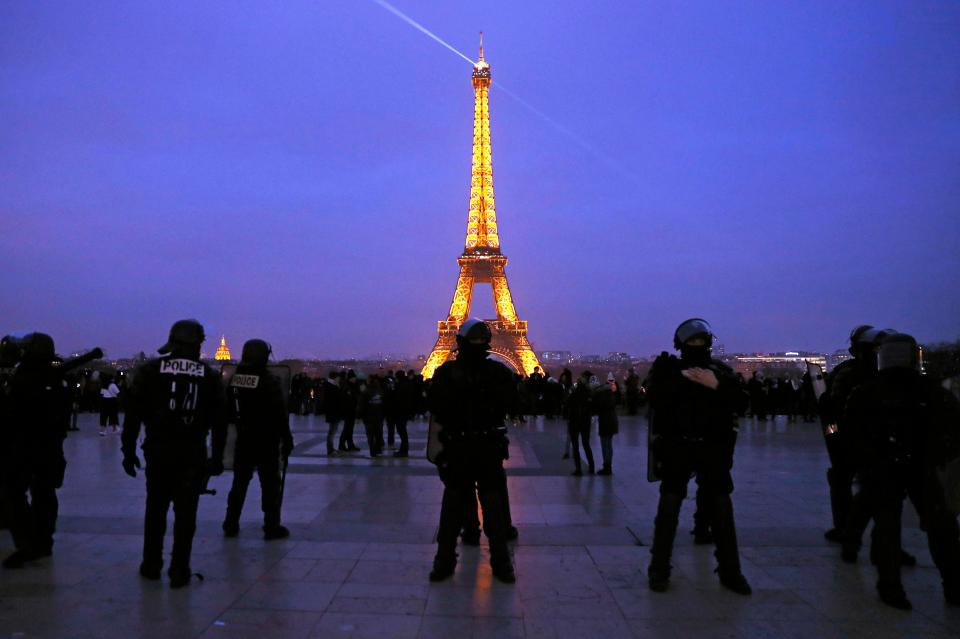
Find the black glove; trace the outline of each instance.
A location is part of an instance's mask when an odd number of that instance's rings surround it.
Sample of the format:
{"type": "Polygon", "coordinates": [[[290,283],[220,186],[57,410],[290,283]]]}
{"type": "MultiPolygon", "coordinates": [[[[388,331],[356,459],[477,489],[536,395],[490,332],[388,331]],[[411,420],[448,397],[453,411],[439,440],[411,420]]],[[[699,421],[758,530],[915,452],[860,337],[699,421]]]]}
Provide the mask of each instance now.
{"type": "Polygon", "coordinates": [[[221,475],[224,471],[224,467],[222,459],[211,458],[207,460],[206,467],[206,471],[209,476],[217,476],[221,475]]]}
{"type": "Polygon", "coordinates": [[[292,438],[288,438],[290,439],[285,439],[282,445],[281,451],[284,458],[288,458],[292,452],[294,448],[294,442],[292,438]]]}
{"type": "Polygon", "coordinates": [[[123,459],[122,464],[125,473],[131,477],[137,477],[136,469],[141,468],[141,462],[135,453],[131,455],[125,455],[123,459]]]}

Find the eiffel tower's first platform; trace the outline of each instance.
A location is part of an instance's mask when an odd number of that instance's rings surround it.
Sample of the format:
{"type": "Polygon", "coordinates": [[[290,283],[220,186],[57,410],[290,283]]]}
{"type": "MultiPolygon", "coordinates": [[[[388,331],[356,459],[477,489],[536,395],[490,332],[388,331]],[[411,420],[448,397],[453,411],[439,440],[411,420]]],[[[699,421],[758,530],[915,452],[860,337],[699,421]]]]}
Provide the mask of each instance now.
{"type": "Polygon", "coordinates": [[[472,81],[475,97],[471,182],[467,230],[464,251],[458,260],[460,271],[452,303],[446,320],[438,322],[438,339],[422,371],[425,378],[431,377],[434,371],[450,357],[457,330],[468,317],[471,306],[474,286],[479,283],[487,283],[491,285],[497,315],[496,319],[487,320],[493,335],[490,351],[504,359],[518,372],[528,375],[540,364],[527,338],[527,323],[518,318],[505,272],[507,258],[501,253],[493,186],[489,113],[490,65],[485,61],[481,36],[479,58],[473,68],[472,81]]]}

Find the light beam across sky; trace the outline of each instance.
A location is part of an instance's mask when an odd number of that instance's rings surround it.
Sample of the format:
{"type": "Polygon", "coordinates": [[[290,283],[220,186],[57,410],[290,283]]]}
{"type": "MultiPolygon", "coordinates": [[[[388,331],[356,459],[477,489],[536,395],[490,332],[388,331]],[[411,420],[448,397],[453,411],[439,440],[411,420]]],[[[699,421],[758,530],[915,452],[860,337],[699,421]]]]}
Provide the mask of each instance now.
{"type": "MultiPolygon", "coordinates": [[[[638,181],[636,176],[620,162],[601,152],[583,138],[548,115],[506,87],[495,79],[492,84],[503,91],[508,96],[558,131],[572,140],[582,148],[625,176],[633,180],[638,181]]],[[[474,61],[434,33],[412,18],[384,0],[371,0],[446,48],[473,65],[474,61]]]]}

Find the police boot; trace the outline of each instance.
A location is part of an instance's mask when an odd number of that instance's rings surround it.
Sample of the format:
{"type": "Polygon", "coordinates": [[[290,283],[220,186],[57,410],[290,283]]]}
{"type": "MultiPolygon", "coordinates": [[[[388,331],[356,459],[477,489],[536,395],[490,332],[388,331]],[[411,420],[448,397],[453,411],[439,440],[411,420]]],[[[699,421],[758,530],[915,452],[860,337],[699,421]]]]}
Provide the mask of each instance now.
{"type": "Polygon", "coordinates": [[[268,526],[266,524],[263,528],[265,540],[275,540],[289,537],[290,533],[287,528],[279,524],[274,524],[268,526]]]}
{"type": "Polygon", "coordinates": [[[188,585],[193,575],[189,566],[177,566],[171,565],[168,574],[170,582],[170,587],[174,589],[178,589],[188,585]]]}
{"type": "Polygon", "coordinates": [[[289,537],[290,533],[288,529],[281,525],[281,521],[279,497],[279,488],[277,488],[277,497],[275,501],[266,507],[264,514],[264,523],[263,528],[265,540],[275,540],[289,537]]]}
{"type": "Polygon", "coordinates": [[[149,564],[145,562],[141,562],[139,569],[139,574],[146,579],[155,581],[161,579],[162,564],[158,565],[154,564],[149,564]]]}
{"type": "Polygon", "coordinates": [[[718,562],[718,567],[717,571],[722,585],[732,591],[744,595],[750,595],[753,591],[741,571],[731,497],[727,495],[718,495],[713,498],[713,527],[716,546],[715,556],[718,562]]]}
{"type": "Polygon", "coordinates": [[[907,598],[901,583],[887,582],[878,581],[877,586],[879,596],[882,602],[891,607],[898,609],[907,611],[912,610],[912,604],[907,598]]]}
{"type": "Polygon", "coordinates": [[[672,548],[676,532],[680,510],[683,499],[681,495],[669,493],[661,493],[656,517],[654,535],[651,550],[651,561],[648,568],[648,579],[650,589],[657,592],[663,592],[668,589],[671,570],[670,560],[672,555],[672,548]]]}
{"type": "Polygon", "coordinates": [[[435,557],[432,569],[429,575],[430,582],[439,582],[444,580],[453,575],[457,561],[457,554],[453,548],[442,547],[438,547],[438,551],[435,557]]]}
{"type": "Polygon", "coordinates": [[[513,564],[506,542],[501,542],[497,543],[491,543],[490,548],[491,556],[490,563],[494,577],[502,582],[511,584],[516,582],[516,577],[513,564]]]}

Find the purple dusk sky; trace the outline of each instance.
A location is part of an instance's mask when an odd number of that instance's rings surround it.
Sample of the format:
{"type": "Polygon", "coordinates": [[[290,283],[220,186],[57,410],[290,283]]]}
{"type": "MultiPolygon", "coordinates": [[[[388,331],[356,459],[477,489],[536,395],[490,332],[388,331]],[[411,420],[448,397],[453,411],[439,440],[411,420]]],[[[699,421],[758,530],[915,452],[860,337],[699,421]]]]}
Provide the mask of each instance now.
{"type": "MultiPolygon", "coordinates": [[[[395,5],[472,57],[482,28],[494,79],[611,160],[604,161],[496,87],[490,92],[496,201],[512,292],[535,348],[649,354],[668,348],[674,326],[691,315],[709,318],[727,350],[836,349],[856,323],[892,326],[928,341],[960,338],[960,3],[952,1],[558,2],[396,0],[395,5]]],[[[101,344],[114,357],[157,348],[175,319],[195,316],[207,326],[209,353],[222,332],[237,351],[245,338],[264,337],[280,356],[361,356],[378,352],[428,354],[449,307],[466,227],[473,102],[470,65],[369,0],[324,0],[273,2],[13,2],[0,7],[0,333],[39,330],[53,334],[62,353],[101,344]]],[[[482,289],[473,315],[490,316],[494,304],[482,289]]]]}

